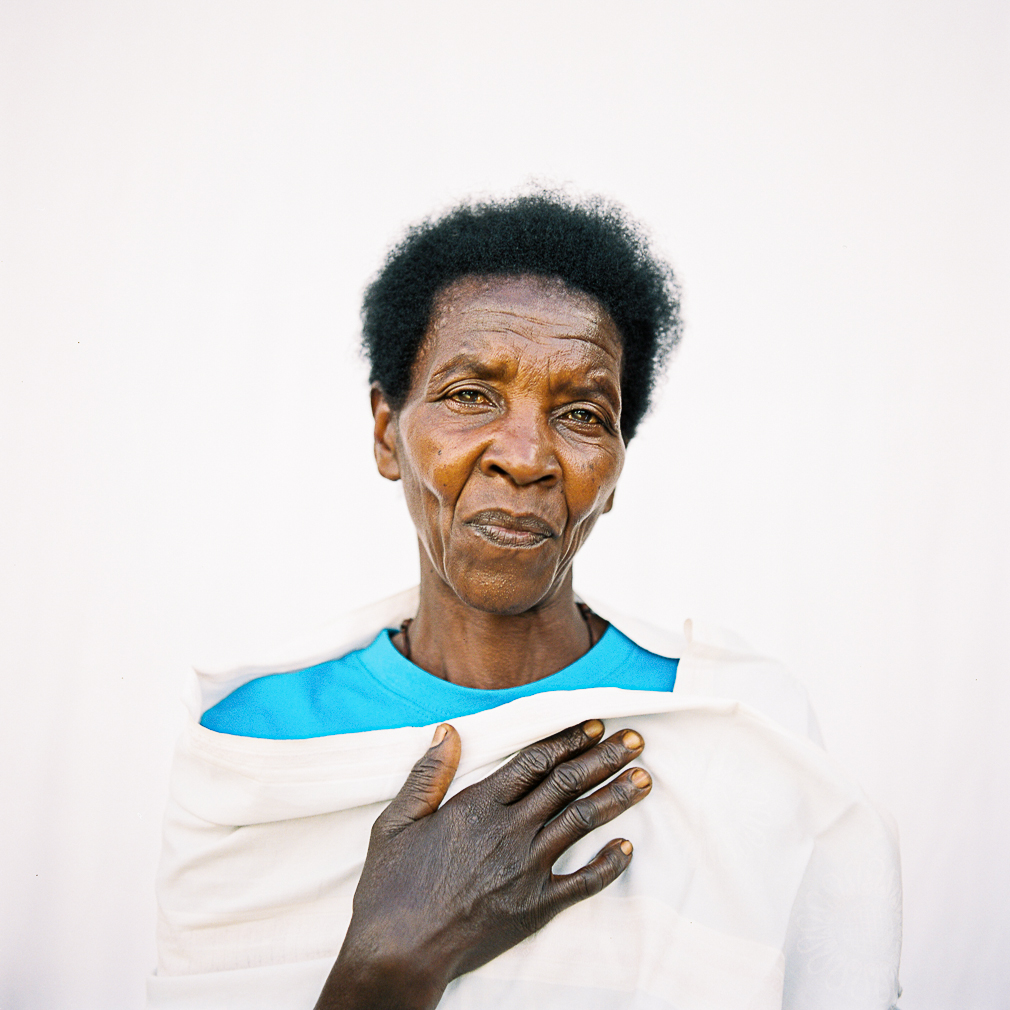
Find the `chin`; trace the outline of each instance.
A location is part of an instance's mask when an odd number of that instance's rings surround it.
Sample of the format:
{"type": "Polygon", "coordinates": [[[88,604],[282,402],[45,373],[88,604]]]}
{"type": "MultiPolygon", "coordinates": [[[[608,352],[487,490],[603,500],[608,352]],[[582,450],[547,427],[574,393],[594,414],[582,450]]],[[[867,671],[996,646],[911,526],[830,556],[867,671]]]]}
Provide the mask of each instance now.
{"type": "Polygon", "coordinates": [[[556,573],[524,572],[516,574],[503,571],[500,565],[492,569],[482,568],[447,574],[446,582],[463,603],[477,610],[503,616],[514,616],[535,608],[551,595],[557,584],[556,573]]]}

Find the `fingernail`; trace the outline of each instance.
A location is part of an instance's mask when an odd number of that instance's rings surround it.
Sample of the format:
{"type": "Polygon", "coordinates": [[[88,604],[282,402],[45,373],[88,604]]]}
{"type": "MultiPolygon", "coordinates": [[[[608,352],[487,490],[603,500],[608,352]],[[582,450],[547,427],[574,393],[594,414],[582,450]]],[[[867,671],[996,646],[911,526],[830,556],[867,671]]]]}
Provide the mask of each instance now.
{"type": "Polygon", "coordinates": [[[433,737],[431,747],[438,746],[446,736],[448,730],[448,726],[444,724],[440,724],[436,729],[433,737]]]}
{"type": "Polygon", "coordinates": [[[629,730],[624,733],[622,737],[622,742],[625,747],[630,750],[637,750],[643,746],[643,741],[641,737],[638,733],[629,730]]]}
{"type": "Polygon", "coordinates": [[[598,737],[603,734],[604,727],[601,721],[595,719],[587,722],[583,725],[583,730],[586,735],[592,738],[598,737]]]}
{"type": "Polygon", "coordinates": [[[631,855],[633,851],[633,847],[632,843],[628,840],[623,840],[620,844],[621,851],[627,856],[631,855]]]}
{"type": "Polygon", "coordinates": [[[643,789],[649,786],[652,782],[651,777],[644,769],[636,768],[631,774],[630,778],[632,783],[639,789],[643,789]]]}

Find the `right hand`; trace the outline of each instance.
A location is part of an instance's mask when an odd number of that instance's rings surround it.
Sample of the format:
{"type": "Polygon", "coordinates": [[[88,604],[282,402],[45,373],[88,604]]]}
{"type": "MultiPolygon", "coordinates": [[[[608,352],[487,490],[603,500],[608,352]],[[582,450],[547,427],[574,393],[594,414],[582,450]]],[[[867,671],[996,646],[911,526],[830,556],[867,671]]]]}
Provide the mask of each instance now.
{"type": "Polygon", "coordinates": [[[631,769],[589,795],[583,795],[640,755],[645,744],[637,733],[626,729],[603,741],[603,723],[592,720],[527,747],[496,772],[441,804],[458,767],[461,740],[452,726],[439,726],[432,746],[413,768],[402,789],[374,823],[345,941],[317,1004],[319,1010],[431,1010],[451,980],[484,964],[541,928],[561,910],[604,889],[626,869],[631,860],[631,844],[622,838],[610,841],[590,863],[570,875],[553,875],[552,866],[573,843],[647,796],[652,780],[642,768],[631,769]]]}

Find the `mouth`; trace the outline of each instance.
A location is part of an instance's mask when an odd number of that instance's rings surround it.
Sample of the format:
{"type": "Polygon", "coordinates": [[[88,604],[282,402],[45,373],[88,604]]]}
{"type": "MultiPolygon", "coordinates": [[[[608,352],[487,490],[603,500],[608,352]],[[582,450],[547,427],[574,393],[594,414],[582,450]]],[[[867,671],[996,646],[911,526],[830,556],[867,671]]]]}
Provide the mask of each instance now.
{"type": "Polygon", "coordinates": [[[533,548],[559,535],[543,519],[532,515],[514,515],[498,509],[488,509],[476,514],[463,523],[483,539],[497,546],[516,548],[533,548]]]}

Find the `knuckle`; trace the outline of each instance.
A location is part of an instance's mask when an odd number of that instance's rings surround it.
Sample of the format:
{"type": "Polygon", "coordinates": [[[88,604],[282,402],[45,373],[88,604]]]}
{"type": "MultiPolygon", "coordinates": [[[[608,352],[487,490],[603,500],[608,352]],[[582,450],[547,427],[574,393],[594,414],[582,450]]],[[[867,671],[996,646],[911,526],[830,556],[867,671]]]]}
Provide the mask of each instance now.
{"type": "Polygon", "coordinates": [[[565,816],[569,826],[574,829],[584,832],[592,831],[598,825],[598,815],[594,804],[585,801],[571,805],[566,812],[565,816]]]}
{"type": "Polygon", "coordinates": [[[543,777],[551,771],[552,763],[549,755],[543,747],[535,746],[523,751],[516,758],[517,767],[522,771],[532,776],[543,777]]]}
{"type": "Polygon", "coordinates": [[[587,875],[585,888],[587,897],[597,894],[602,891],[606,883],[602,870],[595,866],[592,871],[587,875]]]}
{"type": "Polygon", "coordinates": [[[595,878],[597,890],[601,890],[615,880],[622,870],[619,851],[616,847],[607,851],[603,858],[595,868],[595,878]]]}
{"type": "Polygon", "coordinates": [[[626,807],[630,806],[640,797],[640,792],[629,779],[631,778],[627,776],[615,781],[612,785],[615,799],[621,806],[626,807]]]}
{"type": "Polygon", "coordinates": [[[566,764],[556,768],[552,774],[551,779],[552,786],[560,792],[567,795],[577,795],[584,791],[586,780],[585,773],[578,765],[566,764]]]}
{"type": "Polygon", "coordinates": [[[420,758],[414,765],[408,780],[423,780],[432,776],[436,768],[436,764],[428,754],[420,758]]]}
{"type": "Polygon", "coordinates": [[[594,863],[586,868],[580,879],[582,897],[589,897],[598,894],[605,887],[608,882],[603,866],[598,863],[594,863]]]}
{"type": "Polygon", "coordinates": [[[600,748],[604,750],[604,758],[608,764],[616,768],[626,764],[633,757],[632,753],[628,751],[618,739],[610,739],[600,748]]]}
{"type": "Polygon", "coordinates": [[[584,748],[587,737],[582,724],[577,725],[569,728],[563,735],[566,746],[573,748],[584,748]]]}
{"type": "Polygon", "coordinates": [[[404,796],[416,799],[422,799],[428,796],[436,785],[436,777],[430,772],[416,774],[406,783],[406,787],[404,791],[404,796]]]}
{"type": "Polygon", "coordinates": [[[574,882],[574,886],[575,896],[577,900],[583,900],[598,892],[598,888],[594,890],[591,882],[592,874],[590,870],[581,874],[574,882]]]}

